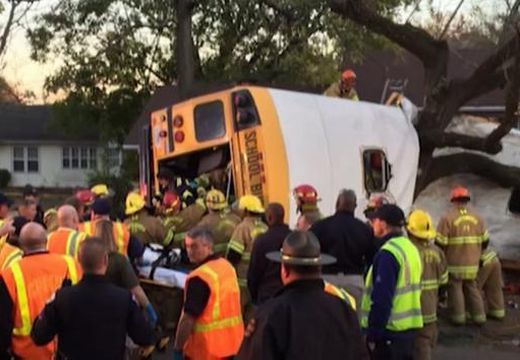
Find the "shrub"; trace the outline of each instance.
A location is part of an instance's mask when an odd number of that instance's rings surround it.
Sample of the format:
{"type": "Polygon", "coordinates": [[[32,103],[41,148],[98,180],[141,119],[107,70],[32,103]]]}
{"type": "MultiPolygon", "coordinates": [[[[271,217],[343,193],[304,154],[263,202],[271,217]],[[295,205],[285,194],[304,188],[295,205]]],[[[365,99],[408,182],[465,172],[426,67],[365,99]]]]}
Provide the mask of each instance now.
{"type": "Polygon", "coordinates": [[[0,188],[5,188],[7,187],[11,180],[11,176],[10,172],[6,169],[0,169],[0,188]]]}

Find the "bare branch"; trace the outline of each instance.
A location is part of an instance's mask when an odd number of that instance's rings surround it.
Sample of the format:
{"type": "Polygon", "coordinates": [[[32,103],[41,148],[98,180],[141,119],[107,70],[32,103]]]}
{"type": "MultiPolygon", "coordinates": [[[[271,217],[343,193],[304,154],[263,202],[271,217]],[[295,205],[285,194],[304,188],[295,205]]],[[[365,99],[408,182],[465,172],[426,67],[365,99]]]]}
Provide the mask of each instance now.
{"type": "Polygon", "coordinates": [[[457,6],[451,15],[446,24],[444,28],[440,34],[437,38],[440,40],[442,40],[446,34],[449,28],[449,27],[463,4],[465,0],[460,0],[459,4],[457,6]]]}
{"type": "Polygon", "coordinates": [[[0,55],[4,54],[9,36],[11,32],[14,21],[15,11],[19,4],[17,1],[10,1],[10,5],[11,5],[9,13],[8,18],[4,27],[2,34],[0,38],[0,55]]]}
{"type": "Polygon", "coordinates": [[[452,147],[458,147],[470,150],[480,151],[491,154],[496,154],[502,150],[501,144],[498,141],[492,144],[487,141],[487,138],[475,137],[457,133],[445,132],[441,129],[436,131],[431,131],[425,135],[421,136],[421,141],[430,143],[434,143],[437,148],[452,147]]]}

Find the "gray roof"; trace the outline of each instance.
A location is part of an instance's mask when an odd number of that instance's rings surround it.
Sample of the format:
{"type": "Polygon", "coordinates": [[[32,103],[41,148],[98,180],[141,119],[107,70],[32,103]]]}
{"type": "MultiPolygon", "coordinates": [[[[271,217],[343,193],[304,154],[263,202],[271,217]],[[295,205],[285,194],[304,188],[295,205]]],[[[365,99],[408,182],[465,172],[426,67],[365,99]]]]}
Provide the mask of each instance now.
{"type": "Polygon", "coordinates": [[[98,137],[91,135],[87,135],[83,136],[79,139],[66,133],[63,129],[59,129],[53,121],[53,110],[51,105],[35,105],[5,104],[0,104],[0,141],[5,142],[23,142],[27,141],[50,142],[69,142],[73,141],[90,142],[96,142],[98,137]]]}

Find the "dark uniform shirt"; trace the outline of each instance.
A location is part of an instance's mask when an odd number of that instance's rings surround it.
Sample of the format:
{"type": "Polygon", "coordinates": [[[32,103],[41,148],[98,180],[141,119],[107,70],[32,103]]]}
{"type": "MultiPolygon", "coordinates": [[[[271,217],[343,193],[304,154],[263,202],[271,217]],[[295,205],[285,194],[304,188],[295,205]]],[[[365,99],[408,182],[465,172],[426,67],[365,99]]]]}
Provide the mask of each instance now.
{"type": "Polygon", "coordinates": [[[113,252],[109,254],[108,265],[106,276],[109,281],[113,284],[121,288],[129,290],[139,285],[138,279],[129,261],[126,257],[122,255],[117,252],[113,252]]]}
{"type": "Polygon", "coordinates": [[[319,240],[322,252],[334,256],[338,261],[334,264],[323,267],[323,273],[330,274],[342,273],[352,275],[361,275],[364,271],[371,263],[376,250],[376,245],[372,230],[369,226],[360,220],[354,217],[352,213],[341,211],[314,224],[310,230],[316,235],[319,240]]]}
{"type": "Polygon", "coordinates": [[[54,336],[58,335],[58,352],[68,359],[81,360],[85,359],[112,360],[124,359],[125,351],[125,343],[127,334],[137,345],[146,346],[154,344],[154,335],[152,330],[129,292],[113,285],[102,275],[85,274],[82,280],[75,286],[63,288],[57,292],[54,300],[48,303],[34,324],[31,334],[34,342],[38,345],[42,345],[53,340],[54,336]]]}
{"type": "Polygon", "coordinates": [[[286,286],[273,298],[260,307],[255,317],[256,327],[251,337],[245,339],[238,358],[244,360],[288,360],[325,359],[330,360],[361,359],[367,357],[356,313],[345,301],[324,291],[324,282],[320,279],[295,281],[286,286]]]}
{"type": "Polygon", "coordinates": [[[269,227],[266,233],[259,235],[254,242],[247,278],[248,287],[254,304],[260,304],[275,295],[283,286],[280,276],[280,264],[269,261],[266,257],[266,253],[274,251],[280,251],[284,240],[291,231],[287,225],[283,224],[269,227]]]}

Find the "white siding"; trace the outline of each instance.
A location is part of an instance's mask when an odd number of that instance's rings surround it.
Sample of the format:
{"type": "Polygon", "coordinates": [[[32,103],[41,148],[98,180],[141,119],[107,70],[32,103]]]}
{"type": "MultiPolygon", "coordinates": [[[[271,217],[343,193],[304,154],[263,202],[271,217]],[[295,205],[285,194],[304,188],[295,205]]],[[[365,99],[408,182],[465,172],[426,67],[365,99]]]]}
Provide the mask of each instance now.
{"type": "MultiPolygon", "coordinates": [[[[62,145],[49,145],[23,144],[23,146],[29,145],[38,147],[39,163],[39,170],[37,173],[21,172],[13,172],[13,145],[8,145],[4,144],[0,146],[0,167],[9,170],[12,177],[10,186],[22,186],[29,184],[39,187],[66,187],[85,186],[87,182],[87,175],[93,171],[90,169],[64,169],[62,166],[62,145]]],[[[98,146],[97,155],[97,162],[99,167],[101,148],[98,146]]]]}

